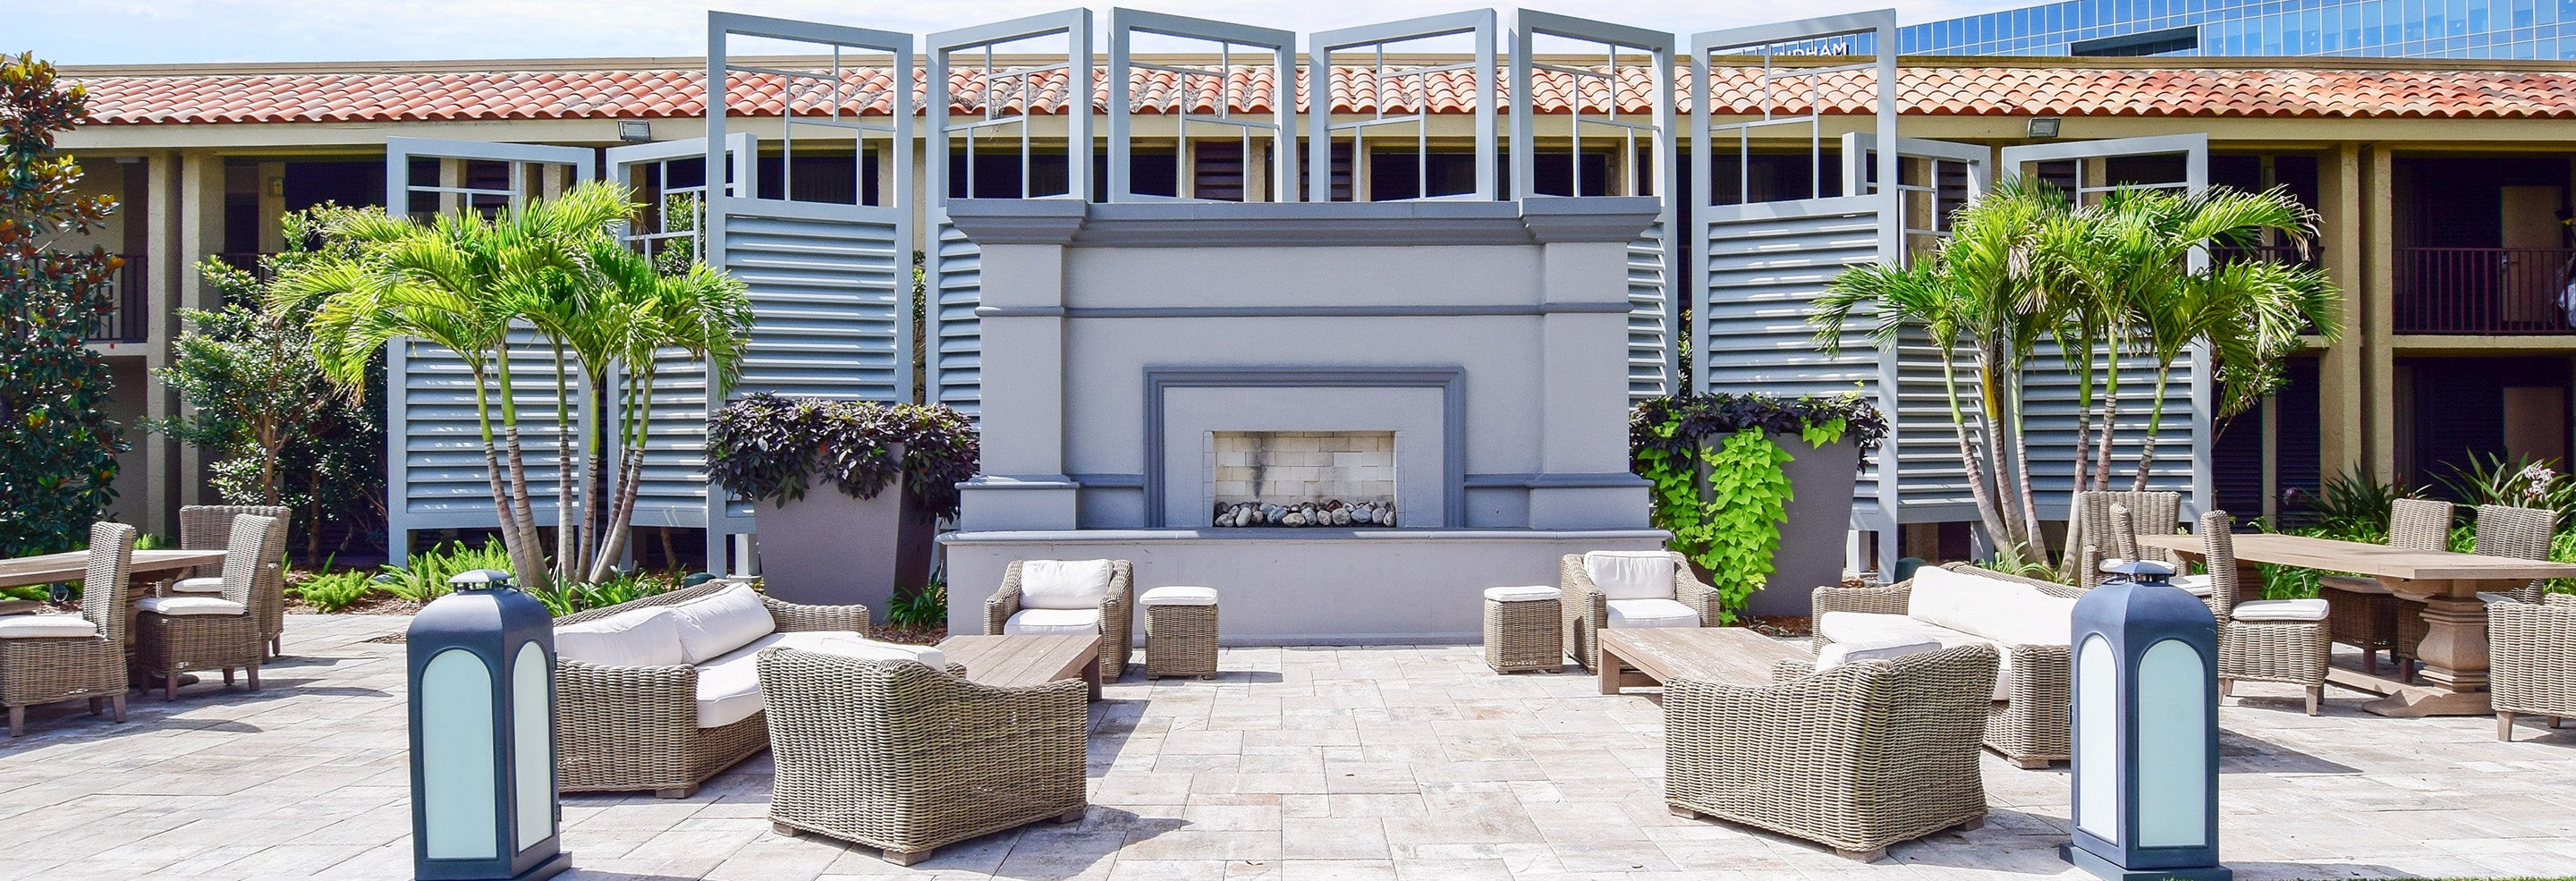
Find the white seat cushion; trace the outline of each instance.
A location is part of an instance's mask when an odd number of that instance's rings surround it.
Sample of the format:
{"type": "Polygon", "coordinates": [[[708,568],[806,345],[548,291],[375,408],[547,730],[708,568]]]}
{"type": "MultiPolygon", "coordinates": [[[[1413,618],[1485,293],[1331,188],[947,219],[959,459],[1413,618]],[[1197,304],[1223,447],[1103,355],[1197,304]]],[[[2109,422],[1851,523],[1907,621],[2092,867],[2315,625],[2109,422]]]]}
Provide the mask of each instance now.
{"type": "Polygon", "coordinates": [[[1153,588],[1144,592],[1138,599],[1140,606],[1214,606],[1218,604],[1218,593],[1212,587],[1172,585],[1153,588]]]}
{"type": "Polygon", "coordinates": [[[2262,621],[2303,622],[2324,621],[2328,616],[2329,604],[2323,599],[2292,599],[2288,600],[2261,600],[2238,603],[2231,611],[2231,617],[2239,621],[2258,622],[2262,621]]]}
{"type": "Polygon", "coordinates": [[[737,584],[713,594],[666,607],[677,625],[684,662],[696,664],[730,653],[774,631],[775,623],[758,594],[746,585],[737,584]]]}
{"type": "Polygon", "coordinates": [[[869,659],[919,661],[939,670],[945,670],[945,657],[935,648],[898,645],[873,641],[849,632],[798,632],[766,634],[739,648],[697,666],[696,698],[699,728],[714,728],[742,721],[765,708],[758,672],[758,653],[774,647],[869,659]]]}
{"type": "Polygon", "coordinates": [[[1562,598],[1562,591],[1560,587],[1544,585],[1514,586],[1494,587],[1486,589],[1483,594],[1486,599],[1499,602],[1515,602],[1549,600],[1558,600],[1562,598]]]}
{"type": "Polygon", "coordinates": [[[1021,607],[1025,609],[1049,609],[1058,610],[1097,609],[1109,594],[1114,574],[1113,561],[1105,559],[1072,561],[1044,560],[1022,561],[1020,571],[1021,607]]]}
{"type": "Polygon", "coordinates": [[[1817,653],[1814,669],[1820,674],[1853,663],[1872,660],[1891,660],[1916,654],[1939,651],[1943,648],[1937,641],[1901,639],[1864,643],[1834,643],[1825,647],[1817,653]]]}
{"type": "Polygon", "coordinates": [[[29,614],[0,616],[0,638],[83,638],[96,636],[98,632],[96,625],[84,617],[72,614],[29,614]]]}
{"type": "Polygon", "coordinates": [[[1584,554],[1583,562],[1586,574],[1607,600],[1658,599],[1672,600],[1675,594],[1675,568],[1670,554],[1662,551],[1597,551],[1584,554]]]}
{"type": "Polygon", "coordinates": [[[2209,574],[2187,574],[2170,577],[2168,583],[2195,596],[2205,598],[2211,596],[2214,591],[2214,582],[2209,574]]]}
{"type": "Polygon", "coordinates": [[[173,617],[187,616],[243,615],[248,609],[242,604],[211,596],[192,594],[188,595],[146,597],[134,603],[139,610],[173,617]]]}
{"type": "Polygon", "coordinates": [[[218,577],[193,577],[179,580],[170,585],[169,591],[179,593],[220,594],[223,588],[222,578],[218,577]]]}
{"type": "Polygon", "coordinates": [[[557,626],[555,633],[556,651],[560,658],[598,665],[640,667],[680,665],[686,663],[677,620],[666,608],[653,607],[634,609],[604,618],[557,626]]]}
{"type": "Polygon", "coordinates": [[[1007,635],[1081,635],[1098,634],[1102,632],[1100,612],[1097,607],[1086,609],[1023,609],[1006,620],[1003,633],[1007,635]]]}
{"type": "Polygon", "coordinates": [[[1697,613],[1674,599],[1607,599],[1607,627],[1617,629],[1675,627],[1699,627],[1702,623],[1697,613]]]}
{"type": "Polygon", "coordinates": [[[1979,643],[1994,647],[1998,654],[1997,678],[1992,700],[2007,700],[2011,692],[2013,666],[2011,655],[2007,647],[1977,636],[1933,625],[1902,615],[1850,612],[1827,612],[1816,620],[1817,632],[1833,643],[1851,642],[1864,645],[1902,644],[1908,642],[1931,641],[1944,649],[1979,643]]]}
{"type": "Polygon", "coordinates": [[[2476,596],[2482,602],[2488,605],[2517,601],[2511,595],[2487,592],[2479,592],[2476,596]]]}

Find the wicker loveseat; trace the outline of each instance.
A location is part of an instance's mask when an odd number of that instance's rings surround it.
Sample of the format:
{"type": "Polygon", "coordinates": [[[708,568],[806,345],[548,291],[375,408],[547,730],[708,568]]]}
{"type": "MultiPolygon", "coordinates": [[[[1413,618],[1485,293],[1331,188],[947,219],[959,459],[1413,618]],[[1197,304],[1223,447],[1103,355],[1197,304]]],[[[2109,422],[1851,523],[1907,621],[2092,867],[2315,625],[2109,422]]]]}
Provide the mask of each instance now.
{"type": "Polygon", "coordinates": [[[809,606],[777,601],[734,581],[716,581],[557,619],[559,777],[566,792],[651,790],[663,798],[686,798],[709,778],[769,746],[755,656],[766,648],[782,646],[871,657],[913,658],[946,668],[937,650],[880,643],[861,637],[870,619],[864,606],[809,606]]]}
{"type": "Polygon", "coordinates": [[[1687,679],[1665,682],[1666,803],[1676,815],[1705,815],[1824,844],[1854,860],[1875,861],[1889,845],[1953,827],[1979,827],[1988,811],[1977,754],[1987,695],[1998,667],[1993,646],[1974,644],[1843,665],[1819,674],[1808,664],[1783,661],[1775,671],[1775,683],[1758,688],[1687,679]]]}
{"type": "Polygon", "coordinates": [[[2072,602],[2083,589],[1953,563],[1918,572],[1915,580],[1877,588],[1817,588],[1813,594],[1816,648],[1854,639],[1921,638],[1949,647],[1979,643],[1995,647],[2000,659],[1984,736],[1985,745],[2024,768],[2038,768],[2071,758],[2069,723],[2071,651],[2068,645],[2072,602]],[[1928,580],[1963,589],[1917,604],[1914,587],[1928,580]]]}
{"type": "Polygon", "coordinates": [[[775,831],[783,835],[810,832],[881,849],[886,860],[903,866],[928,857],[937,848],[1044,819],[1079,821],[1086,809],[1086,752],[1089,686],[1075,678],[1016,688],[985,685],[916,662],[862,659],[775,648],[758,656],[759,679],[772,704],[766,720],[775,766],[769,813],[775,831]]]}

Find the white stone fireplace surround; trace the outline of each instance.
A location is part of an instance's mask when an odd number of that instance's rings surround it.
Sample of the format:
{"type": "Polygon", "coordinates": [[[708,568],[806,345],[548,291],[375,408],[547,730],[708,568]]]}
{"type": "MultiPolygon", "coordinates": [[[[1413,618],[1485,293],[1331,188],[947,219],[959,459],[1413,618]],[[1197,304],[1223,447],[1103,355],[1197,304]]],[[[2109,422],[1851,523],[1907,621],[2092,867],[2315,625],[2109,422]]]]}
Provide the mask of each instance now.
{"type": "Polygon", "coordinates": [[[981,249],[982,474],[965,484],[959,531],[946,534],[952,631],[980,632],[983,603],[1012,559],[1130,559],[1138,590],[1169,584],[1211,585],[1221,592],[1222,640],[1228,644],[1354,644],[1476,640],[1484,587],[1556,583],[1559,556],[1589,550],[1659,548],[1668,534],[1649,527],[1646,483],[1627,472],[1628,245],[1657,214],[1652,199],[1542,197],[1510,202],[1088,204],[1069,200],[956,200],[949,217],[981,249]],[[1218,432],[1392,432],[1398,527],[1212,528],[1209,441],[1218,432]]]}

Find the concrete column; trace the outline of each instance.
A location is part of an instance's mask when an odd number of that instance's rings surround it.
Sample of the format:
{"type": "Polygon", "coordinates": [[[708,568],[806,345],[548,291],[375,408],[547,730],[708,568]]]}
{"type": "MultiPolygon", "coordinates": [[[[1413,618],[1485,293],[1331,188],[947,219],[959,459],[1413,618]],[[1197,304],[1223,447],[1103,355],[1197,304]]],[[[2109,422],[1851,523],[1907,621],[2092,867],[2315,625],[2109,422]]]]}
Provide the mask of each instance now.
{"type": "MultiPolygon", "coordinates": [[[[196,265],[220,253],[224,245],[225,158],[211,151],[191,150],[179,153],[178,198],[163,202],[176,213],[178,227],[174,282],[178,306],[211,311],[220,305],[220,293],[202,279],[196,265]]],[[[209,459],[197,447],[181,445],[178,450],[178,465],[175,476],[177,502],[181,505],[211,504],[220,501],[204,481],[209,459]]],[[[184,414],[188,408],[173,401],[171,409],[184,414]]],[[[172,337],[180,331],[176,320],[168,325],[172,337]]]]}
{"type": "Polygon", "coordinates": [[[1029,218],[1020,228],[981,237],[981,304],[977,311],[982,339],[983,362],[980,412],[981,474],[963,485],[959,528],[969,531],[1064,530],[1076,529],[1078,485],[1064,473],[1065,286],[1067,247],[1087,211],[1086,203],[1068,200],[1046,203],[1048,213],[1029,218]]]}
{"type": "MultiPolygon", "coordinates": [[[[156,369],[165,365],[180,326],[176,311],[181,279],[192,277],[179,248],[183,217],[178,156],[168,151],[145,156],[140,167],[146,196],[140,214],[127,220],[143,228],[143,251],[147,265],[148,339],[146,346],[148,366],[156,369]]],[[[146,432],[142,439],[146,472],[122,486],[140,490],[144,497],[144,522],[137,527],[163,535],[175,535],[176,494],[179,446],[161,432],[146,432]]],[[[177,414],[177,396],[160,382],[147,383],[145,410],[150,419],[167,419],[177,414]]]]}
{"type": "Polygon", "coordinates": [[[1625,424],[1627,403],[1627,242],[1610,237],[1574,200],[1545,200],[1523,204],[1523,221],[1542,244],[1541,335],[1544,366],[1537,404],[1540,470],[1529,491],[1529,527],[1537,529],[1609,529],[1646,527],[1649,503],[1645,481],[1629,473],[1624,436],[1600,432],[1597,426],[1625,424]]]}
{"type": "Polygon", "coordinates": [[[285,173],[285,162],[262,162],[257,169],[258,202],[260,215],[258,251],[264,254],[285,251],[283,229],[280,220],[286,209],[283,188],[285,173]]]}
{"type": "Polygon", "coordinates": [[[2367,148],[2362,191],[2367,194],[2362,215],[2361,245],[2363,270],[2361,292],[2352,311],[2360,320],[2359,344],[2359,389],[2367,393],[2359,409],[2367,440],[2363,448],[2369,474],[2378,481],[2394,481],[2397,476],[2395,414],[2392,404],[2397,378],[2393,357],[2394,227],[2395,218],[2392,151],[2387,145],[2373,144],[2367,148]]]}
{"type": "Polygon", "coordinates": [[[2363,414],[2366,389],[2362,374],[2363,353],[2368,344],[2365,327],[2373,294],[2368,285],[2370,257],[2365,247],[2364,222],[2366,157],[2362,145],[2346,143],[2325,159],[2320,181],[2321,203],[2320,255],[2331,281],[2344,294],[2341,339],[2323,350],[2320,363],[2320,467],[2327,477],[2365,465],[2368,440],[2363,414]]]}

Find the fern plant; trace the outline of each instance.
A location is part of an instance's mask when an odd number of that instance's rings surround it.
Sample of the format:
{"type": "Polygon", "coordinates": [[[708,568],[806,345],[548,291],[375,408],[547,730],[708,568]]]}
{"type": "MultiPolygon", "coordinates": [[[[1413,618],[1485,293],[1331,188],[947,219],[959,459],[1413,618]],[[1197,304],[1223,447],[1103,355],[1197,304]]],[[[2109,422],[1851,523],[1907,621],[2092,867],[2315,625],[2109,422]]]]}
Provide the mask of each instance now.
{"type": "Polygon", "coordinates": [[[899,593],[890,600],[887,611],[887,622],[896,627],[909,630],[928,630],[945,624],[947,620],[947,591],[943,580],[933,579],[918,590],[899,593]]]}
{"type": "Polygon", "coordinates": [[[338,613],[354,606],[376,592],[378,586],[367,572],[356,570],[324,572],[289,588],[289,592],[317,612],[325,614],[338,613]]]}

